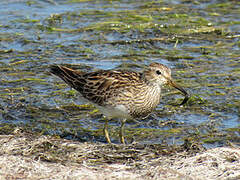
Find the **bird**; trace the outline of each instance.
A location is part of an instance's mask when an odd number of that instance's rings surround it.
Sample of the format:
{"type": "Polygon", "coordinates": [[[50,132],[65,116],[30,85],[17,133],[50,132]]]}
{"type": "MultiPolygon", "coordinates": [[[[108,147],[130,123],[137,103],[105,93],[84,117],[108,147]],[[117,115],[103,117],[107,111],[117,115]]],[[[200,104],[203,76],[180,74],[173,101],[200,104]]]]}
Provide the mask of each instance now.
{"type": "Polygon", "coordinates": [[[121,124],[119,134],[121,144],[125,144],[124,131],[124,126],[126,121],[132,119],[141,119],[145,118],[153,112],[160,102],[161,98],[161,92],[162,86],[167,84],[179,90],[184,97],[183,101],[179,105],[185,104],[188,100],[190,96],[183,88],[172,80],[171,73],[171,69],[160,63],[154,62],[144,68],[142,72],[139,72],[127,70],[118,70],[114,69],[108,70],[100,70],[92,72],[85,72],[76,70],[60,65],[50,65],[50,72],[60,78],[72,88],[78,91],[83,99],[93,104],[105,117],[105,121],[103,129],[103,132],[107,142],[111,144],[111,140],[108,131],[108,121],[114,118],[120,119],[121,124]]]}

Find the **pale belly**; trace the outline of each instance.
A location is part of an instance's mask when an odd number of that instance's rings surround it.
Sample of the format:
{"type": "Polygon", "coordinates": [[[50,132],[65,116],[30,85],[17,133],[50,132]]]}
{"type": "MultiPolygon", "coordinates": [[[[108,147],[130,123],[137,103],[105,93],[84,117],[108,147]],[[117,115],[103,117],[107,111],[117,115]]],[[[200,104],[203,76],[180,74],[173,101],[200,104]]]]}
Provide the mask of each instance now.
{"type": "Polygon", "coordinates": [[[131,119],[132,118],[129,113],[129,110],[123,105],[118,105],[114,107],[110,106],[106,106],[104,107],[96,105],[96,106],[106,117],[111,118],[127,119],[131,119]]]}

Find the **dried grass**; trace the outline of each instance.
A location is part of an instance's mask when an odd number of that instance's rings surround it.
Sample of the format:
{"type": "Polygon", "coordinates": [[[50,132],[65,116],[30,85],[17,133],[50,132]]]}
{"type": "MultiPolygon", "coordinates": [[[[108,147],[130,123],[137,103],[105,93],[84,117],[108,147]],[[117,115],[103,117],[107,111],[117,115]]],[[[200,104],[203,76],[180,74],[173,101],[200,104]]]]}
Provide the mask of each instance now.
{"type": "Polygon", "coordinates": [[[122,145],[111,145],[96,143],[83,143],[47,136],[39,136],[28,133],[17,132],[13,135],[0,135],[0,179],[85,179],[93,180],[98,179],[131,179],[195,179],[240,179],[240,148],[236,147],[225,147],[206,150],[195,148],[186,150],[183,146],[175,147],[170,147],[158,145],[153,145],[133,144],[124,146],[122,145]]]}

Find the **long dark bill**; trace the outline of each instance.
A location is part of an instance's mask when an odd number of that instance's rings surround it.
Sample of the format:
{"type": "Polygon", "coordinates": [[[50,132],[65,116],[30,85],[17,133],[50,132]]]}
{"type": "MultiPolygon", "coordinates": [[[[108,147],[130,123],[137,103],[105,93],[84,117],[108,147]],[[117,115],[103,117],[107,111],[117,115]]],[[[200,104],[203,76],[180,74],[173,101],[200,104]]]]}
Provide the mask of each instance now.
{"type": "Polygon", "coordinates": [[[185,97],[181,104],[179,104],[180,106],[184,104],[188,101],[189,97],[189,95],[182,87],[178,85],[174,82],[172,80],[168,80],[169,85],[170,85],[175,88],[179,90],[180,92],[181,90],[181,92],[185,97]]]}

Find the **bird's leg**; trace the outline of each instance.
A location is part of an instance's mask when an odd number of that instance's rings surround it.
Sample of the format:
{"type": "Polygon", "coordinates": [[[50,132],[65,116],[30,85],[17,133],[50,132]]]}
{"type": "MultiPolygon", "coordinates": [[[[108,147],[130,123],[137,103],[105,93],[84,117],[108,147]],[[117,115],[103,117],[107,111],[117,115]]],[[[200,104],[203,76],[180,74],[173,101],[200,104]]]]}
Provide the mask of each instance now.
{"type": "Polygon", "coordinates": [[[124,133],[124,127],[126,120],[126,119],[122,120],[121,119],[121,124],[119,134],[120,140],[122,144],[125,144],[124,133]]]}
{"type": "Polygon", "coordinates": [[[105,122],[103,130],[104,135],[105,135],[106,140],[110,145],[111,143],[111,142],[108,131],[108,118],[105,117],[105,122]]]}

